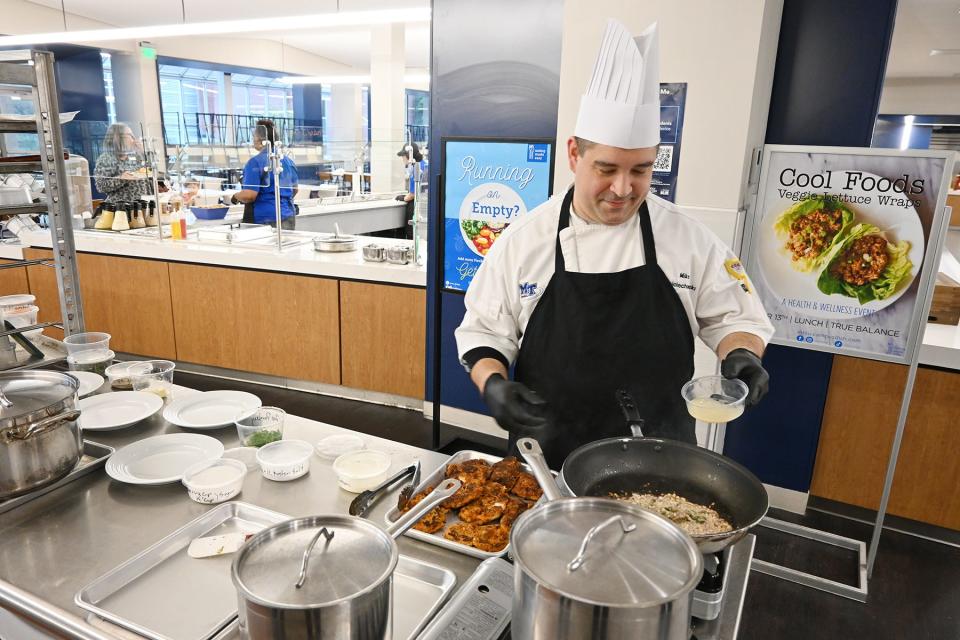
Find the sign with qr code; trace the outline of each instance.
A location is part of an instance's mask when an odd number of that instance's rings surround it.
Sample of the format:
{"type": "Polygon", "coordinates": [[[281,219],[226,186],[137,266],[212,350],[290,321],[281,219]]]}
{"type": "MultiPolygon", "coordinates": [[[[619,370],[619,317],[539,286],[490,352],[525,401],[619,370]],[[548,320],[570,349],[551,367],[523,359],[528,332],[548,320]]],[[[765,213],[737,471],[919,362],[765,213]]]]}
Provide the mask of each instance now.
{"type": "Polygon", "coordinates": [[[660,127],[660,144],[654,165],[650,191],[672,202],[676,200],[676,194],[679,156],[685,107],[687,83],[660,83],[660,106],[661,110],[660,127]]]}

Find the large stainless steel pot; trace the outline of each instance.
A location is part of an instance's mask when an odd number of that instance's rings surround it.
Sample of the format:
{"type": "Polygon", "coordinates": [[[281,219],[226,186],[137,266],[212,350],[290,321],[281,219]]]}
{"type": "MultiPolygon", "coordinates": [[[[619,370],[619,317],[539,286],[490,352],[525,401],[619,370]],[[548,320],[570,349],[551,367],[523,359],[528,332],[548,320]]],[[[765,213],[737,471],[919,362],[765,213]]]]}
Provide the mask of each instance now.
{"type": "Polygon", "coordinates": [[[458,480],[449,479],[444,481],[429,495],[385,530],[362,518],[343,515],[313,516],[286,521],[260,532],[246,543],[232,563],[232,578],[238,593],[241,638],[253,640],[389,640],[392,636],[392,577],[399,555],[395,540],[431,509],[461,488],[458,480]]]}
{"type": "Polygon", "coordinates": [[[77,420],[80,414],[76,407],[79,384],[76,379],[66,374],[49,371],[29,371],[25,372],[0,372],[0,398],[5,398],[10,405],[0,399],[0,500],[24,494],[57,481],[73,469],[82,456],[82,438],[77,420]]]}
{"type": "Polygon", "coordinates": [[[646,640],[689,640],[692,592],[702,575],[703,559],[693,540],[676,525],[635,505],[607,498],[563,498],[534,439],[521,438],[516,445],[531,467],[549,502],[519,516],[509,536],[514,560],[514,593],[510,636],[515,640],[646,640]]]}

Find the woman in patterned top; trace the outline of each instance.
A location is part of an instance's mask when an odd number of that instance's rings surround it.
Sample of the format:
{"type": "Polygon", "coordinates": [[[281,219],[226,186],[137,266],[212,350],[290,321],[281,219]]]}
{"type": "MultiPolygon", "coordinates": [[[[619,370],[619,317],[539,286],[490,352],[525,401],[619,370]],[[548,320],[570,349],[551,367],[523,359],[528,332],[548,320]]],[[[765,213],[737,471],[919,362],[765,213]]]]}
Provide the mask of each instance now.
{"type": "Polygon", "coordinates": [[[94,172],[96,188],[106,194],[105,202],[132,202],[140,199],[151,191],[145,174],[138,172],[143,166],[143,156],[138,141],[127,124],[117,123],[109,126],[104,139],[104,150],[97,159],[94,172]]]}

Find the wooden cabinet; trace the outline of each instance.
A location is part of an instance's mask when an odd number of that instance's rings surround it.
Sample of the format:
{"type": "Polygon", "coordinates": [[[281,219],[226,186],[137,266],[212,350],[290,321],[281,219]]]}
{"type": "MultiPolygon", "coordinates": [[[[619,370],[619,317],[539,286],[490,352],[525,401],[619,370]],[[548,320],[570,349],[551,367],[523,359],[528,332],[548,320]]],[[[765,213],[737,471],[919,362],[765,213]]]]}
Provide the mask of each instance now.
{"type": "Polygon", "coordinates": [[[237,269],[170,263],[169,268],[177,346],[177,358],[188,362],[331,384],[340,384],[340,355],[337,281],[323,278],[237,269]]]}
{"type": "MultiPolygon", "coordinates": [[[[878,508],[907,372],[906,366],[838,356],[834,360],[811,490],[814,495],[871,509],[878,508]]],[[[952,529],[960,529],[960,460],[956,453],[960,448],[960,424],[956,409],[960,391],[960,373],[921,367],[918,371],[889,505],[889,513],[952,529]]]]}
{"type": "MultiPolygon", "coordinates": [[[[35,304],[39,307],[38,322],[61,322],[60,302],[55,269],[51,267],[42,265],[30,265],[26,270],[30,293],[36,297],[35,304]]],[[[28,260],[43,259],[53,261],[52,251],[48,249],[37,249],[29,248],[24,250],[24,258],[28,260]]],[[[44,329],[43,333],[57,339],[63,339],[63,330],[51,327],[44,329]]]]}
{"type": "Polygon", "coordinates": [[[377,391],[415,398],[423,398],[425,382],[425,293],[424,289],[344,281],[340,288],[340,315],[343,367],[342,384],[348,387],[377,391]]]}
{"type": "MultiPolygon", "coordinates": [[[[25,267],[0,269],[0,296],[29,293],[29,286],[27,276],[27,272],[25,267]]],[[[0,265],[13,263],[18,261],[12,260],[0,259],[0,265]]]]}
{"type": "MultiPolygon", "coordinates": [[[[168,269],[167,262],[82,253],[77,257],[85,324],[87,331],[103,331],[111,334],[111,348],[115,351],[168,359],[176,358],[168,269]]],[[[36,296],[40,311],[38,319],[43,322],[60,322],[61,316],[55,269],[41,265],[27,267],[31,294],[36,296]]],[[[52,260],[52,251],[43,249],[27,249],[24,256],[30,259],[43,258],[52,260]]],[[[48,327],[44,333],[60,340],[63,336],[62,331],[48,327]]]]}
{"type": "Polygon", "coordinates": [[[82,253],[77,256],[86,329],[93,331],[103,331],[111,334],[111,348],[115,351],[168,359],[176,359],[176,344],[174,334],[168,263],[160,261],[82,253]]]}

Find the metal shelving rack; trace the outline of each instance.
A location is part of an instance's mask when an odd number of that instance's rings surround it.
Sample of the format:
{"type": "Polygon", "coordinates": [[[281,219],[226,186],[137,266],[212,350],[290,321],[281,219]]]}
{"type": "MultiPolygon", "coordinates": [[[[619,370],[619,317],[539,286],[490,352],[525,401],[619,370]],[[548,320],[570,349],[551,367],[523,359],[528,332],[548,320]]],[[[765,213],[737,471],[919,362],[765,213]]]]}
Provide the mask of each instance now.
{"type": "Polygon", "coordinates": [[[0,269],[21,267],[38,264],[55,267],[61,310],[61,323],[40,323],[10,331],[0,330],[0,336],[53,326],[62,328],[66,336],[84,331],[84,321],[69,198],[69,189],[65,188],[66,176],[58,100],[55,81],[53,53],[43,51],[18,50],[0,53],[0,84],[26,86],[30,87],[35,113],[34,121],[0,115],[0,133],[35,133],[39,139],[39,160],[0,162],[0,173],[22,173],[39,172],[43,174],[46,202],[15,206],[0,206],[0,219],[22,214],[47,213],[52,240],[53,265],[43,260],[22,260],[0,265],[0,269]]]}

